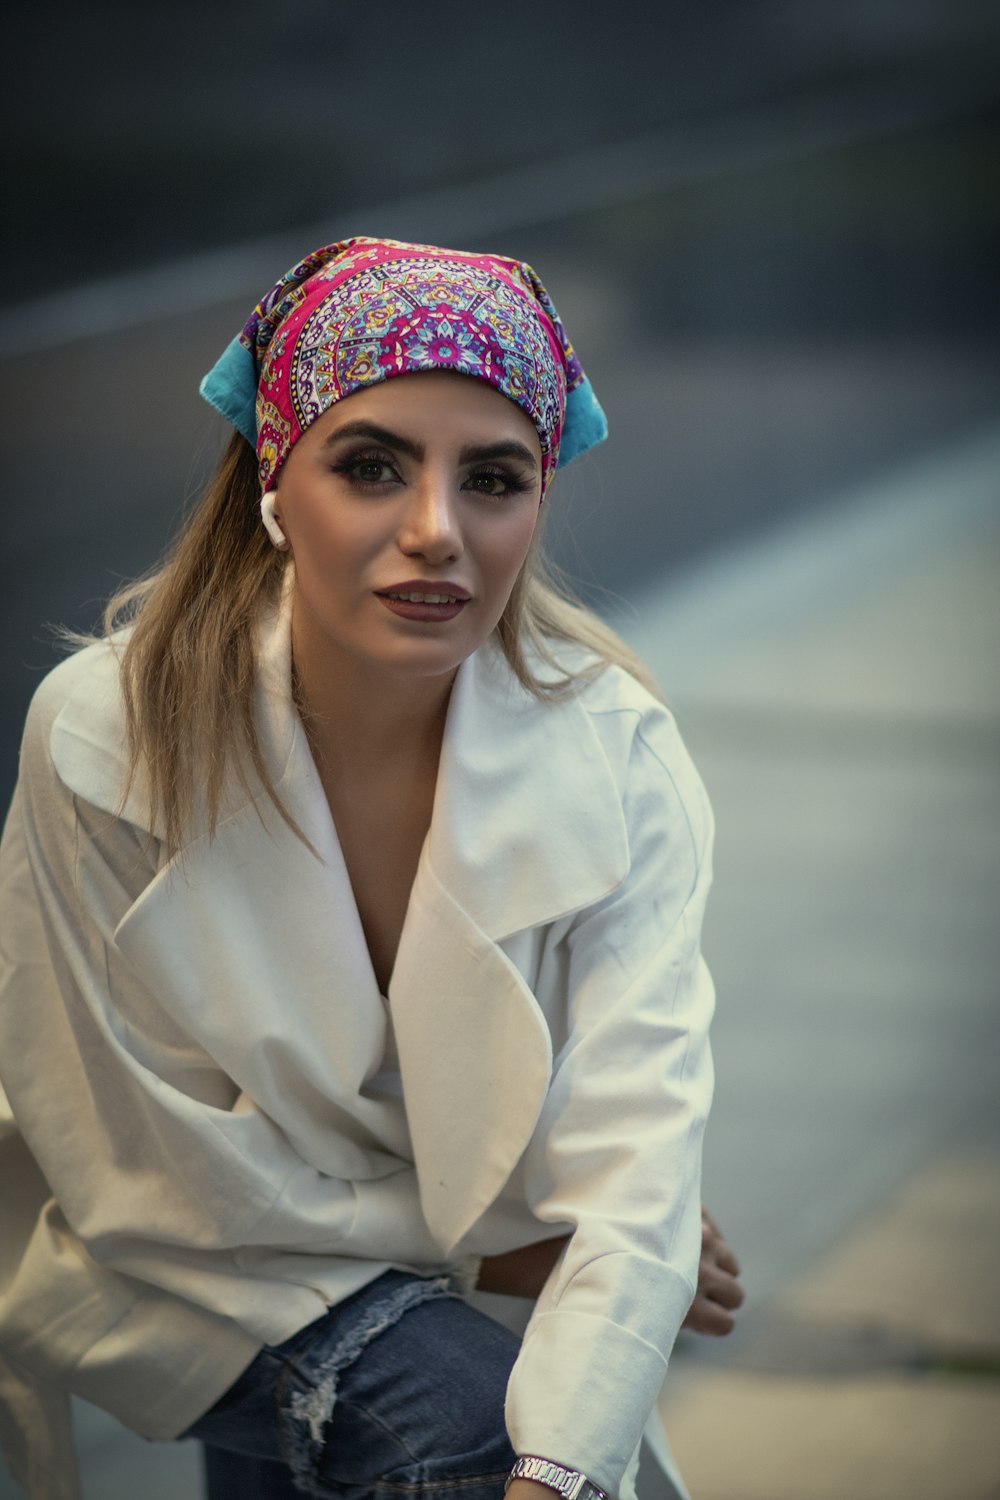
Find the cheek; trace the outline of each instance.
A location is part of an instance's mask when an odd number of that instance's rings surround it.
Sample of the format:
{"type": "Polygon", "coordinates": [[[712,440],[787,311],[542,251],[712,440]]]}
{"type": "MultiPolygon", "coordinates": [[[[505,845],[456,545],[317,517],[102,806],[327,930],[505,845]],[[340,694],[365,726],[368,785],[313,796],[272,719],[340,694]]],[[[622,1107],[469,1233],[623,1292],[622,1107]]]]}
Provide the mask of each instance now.
{"type": "Polygon", "coordinates": [[[363,526],[338,513],[335,507],[327,505],[300,509],[296,517],[298,523],[292,534],[293,552],[297,549],[299,565],[312,565],[342,571],[360,563],[371,549],[371,542],[363,526]]]}
{"type": "Polygon", "coordinates": [[[502,535],[493,538],[492,557],[497,583],[503,583],[508,589],[512,586],[530,550],[537,520],[537,509],[531,510],[525,509],[524,513],[511,516],[504,527],[502,535]]]}

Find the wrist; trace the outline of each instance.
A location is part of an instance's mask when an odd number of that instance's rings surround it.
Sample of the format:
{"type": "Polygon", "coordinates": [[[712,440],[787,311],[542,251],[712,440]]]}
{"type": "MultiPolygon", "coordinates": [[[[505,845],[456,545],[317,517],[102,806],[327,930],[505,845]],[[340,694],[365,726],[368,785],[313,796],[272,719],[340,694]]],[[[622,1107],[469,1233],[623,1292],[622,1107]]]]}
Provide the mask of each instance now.
{"type": "Polygon", "coordinates": [[[609,1500],[608,1494],[581,1472],[537,1455],[523,1455],[515,1463],[508,1478],[504,1493],[511,1493],[511,1500],[542,1500],[539,1491],[547,1491],[549,1500],[553,1491],[565,1500],[609,1500]]]}
{"type": "Polygon", "coordinates": [[[555,1500],[555,1492],[550,1488],[538,1482],[522,1478],[508,1479],[505,1491],[505,1500],[555,1500]]]}

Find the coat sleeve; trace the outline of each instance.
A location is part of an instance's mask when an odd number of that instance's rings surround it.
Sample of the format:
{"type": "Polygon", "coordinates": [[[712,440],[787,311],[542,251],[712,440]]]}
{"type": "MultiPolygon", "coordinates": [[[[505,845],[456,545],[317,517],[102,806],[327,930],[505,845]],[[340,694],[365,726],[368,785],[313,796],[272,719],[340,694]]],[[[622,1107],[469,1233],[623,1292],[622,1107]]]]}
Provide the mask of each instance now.
{"type": "Polygon", "coordinates": [[[668,714],[656,707],[643,718],[632,741],[624,800],[630,855],[629,873],[613,895],[575,917],[562,936],[569,1002],[567,1036],[557,1056],[546,1105],[524,1162],[533,1211],[543,1222],[577,1226],[535,1309],[508,1387],[507,1420],[514,1448],[577,1468],[615,1495],[661,1387],[672,1345],[695,1292],[700,1246],[700,1162],[703,1130],[713,1088],[707,1032],[715,998],[700,952],[700,929],[710,874],[712,823],[706,796],[668,714]]]}

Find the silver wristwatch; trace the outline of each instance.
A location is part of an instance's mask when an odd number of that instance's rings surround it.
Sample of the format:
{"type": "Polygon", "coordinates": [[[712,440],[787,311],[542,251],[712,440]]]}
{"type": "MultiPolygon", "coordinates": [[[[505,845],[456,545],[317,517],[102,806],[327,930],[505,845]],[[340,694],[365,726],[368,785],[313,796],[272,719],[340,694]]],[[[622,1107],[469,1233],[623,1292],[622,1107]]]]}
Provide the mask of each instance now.
{"type": "Polygon", "coordinates": [[[552,1488],[565,1500],[608,1500],[607,1493],[594,1484],[580,1471],[564,1467],[544,1458],[532,1455],[526,1455],[517,1459],[511,1470],[505,1485],[505,1490],[516,1479],[528,1479],[552,1488]]]}

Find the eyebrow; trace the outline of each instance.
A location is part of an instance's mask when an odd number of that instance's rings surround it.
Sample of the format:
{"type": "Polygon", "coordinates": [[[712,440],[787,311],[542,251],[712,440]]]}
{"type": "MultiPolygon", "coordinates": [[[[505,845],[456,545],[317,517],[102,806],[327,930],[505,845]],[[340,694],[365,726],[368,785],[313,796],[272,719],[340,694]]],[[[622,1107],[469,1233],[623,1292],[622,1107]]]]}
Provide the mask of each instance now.
{"type": "MultiPolygon", "coordinates": [[[[342,425],[329,435],[323,444],[324,450],[346,439],[363,438],[380,443],[418,461],[423,461],[426,450],[424,445],[371,422],[360,420],[342,425]]],[[[529,448],[518,440],[509,439],[487,444],[466,446],[459,452],[460,463],[506,458],[519,460],[537,471],[537,461],[529,448]]]]}

